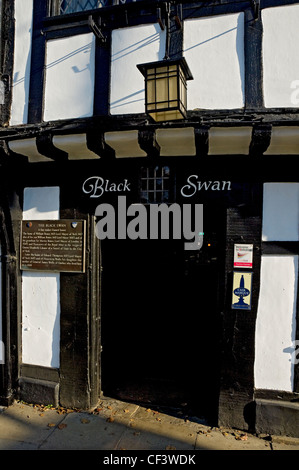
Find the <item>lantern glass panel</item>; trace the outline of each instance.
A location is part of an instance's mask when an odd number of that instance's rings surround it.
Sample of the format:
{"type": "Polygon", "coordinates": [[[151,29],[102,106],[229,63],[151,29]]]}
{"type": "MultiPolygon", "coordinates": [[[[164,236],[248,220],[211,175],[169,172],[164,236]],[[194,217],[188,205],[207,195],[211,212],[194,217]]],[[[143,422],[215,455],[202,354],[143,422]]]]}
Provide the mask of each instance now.
{"type": "Polygon", "coordinates": [[[174,120],[186,118],[186,101],[187,97],[186,88],[186,81],[193,78],[183,58],[181,61],[166,61],[148,64],[144,64],[137,67],[142,71],[146,81],[146,111],[155,121],[174,120]]]}
{"type": "Polygon", "coordinates": [[[153,109],[155,109],[156,93],[156,84],[155,80],[151,79],[150,78],[147,82],[147,104],[148,110],[153,109]]]}
{"type": "Polygon", "coordinates": [[[167,76],[162,75],[164,76],[163,77],[159,77],[156,84],[156,98],[157,108],[163,108],[167,105],[169,93],[169,88],[167,76]]]}
{"type": "Polygon", "coordinates": [[[169,96],[170,100],[177,100],[178,98],[178,94],[177,77],[175,76],[171,76],[169,79],[169,96]]]}

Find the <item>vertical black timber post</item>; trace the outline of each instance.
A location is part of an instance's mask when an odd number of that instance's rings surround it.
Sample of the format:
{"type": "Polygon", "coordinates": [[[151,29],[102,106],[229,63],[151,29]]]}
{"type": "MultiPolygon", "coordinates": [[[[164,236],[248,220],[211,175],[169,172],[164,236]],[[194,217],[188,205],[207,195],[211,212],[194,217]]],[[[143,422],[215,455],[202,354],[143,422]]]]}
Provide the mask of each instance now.
{"type": "MultiPolygon", "coordinates": [[[[2,315],[2,325],[4,348],[4,364],[0,364],[0,405],[9,406],[14,401],[17,385],[19,352],[18,347],[18,328],[19,322],[18,291],[18,268],[16,264],[16,249],[19,236],[18,232],[19,226],[18,219],[16,229],[13,226],[13,219],[21,216],[17,209],[17,204],[13,187],[9,177],[12,172],[10,166],[6,166],[7,160],[4,149],[3,141],[1,147],[1,161],[0,198],[0,216],[1,262],[0,266],[2,283],[1,287],[2,295],[1,301],[2,315]]],[[[0,76],[4,89],[3,103],[1,107],[0,124],[7,126],[10,118],[12,95],[13,58],[14,46],[14,1],[2,0],[1,21],[1,65],[0,76]]]]}
{"type": "Polygon", "coordinates": [[[170,16],[169,18],[170,22],[169,27],[170,25],[169,36],[169,59],[177,59],[182,57],[183,51],[183,28],[182,13],[180,12],[179,5],[174,5],[169,12],[170,16]]]}
{"type": "Polygon", "coordinates": [[[29,96],[28,119],[28,123],[38,123],[42,122],[43,104],[44,72],[45,60],[46,36],[42,33],[42,20],[47,16],[48,10],[47,1],[41,0],[34,0],[33,7],[33,22],[32,45],[30,79],[29,96]]]}
{"type": "Polygon", "coordinates": [[[1,34],[2,45],[1,46],[1,77],[4,87],[4,102],[1,106],[1,112],[0,121],[1,125],[7,125],[9,121],[12,97],[13,64],[14,40],[14,3],[9,0],[4,0],[2,3],[2,11],[1,34]]]}
{"type": "Polygon", "coordinates": [[[252,205],[252,210],[246,206],[232,207],[227,210],[226,268],[226,295],[223,322],[223,334],[221,368],[221,377],[218,422],[219,426],[229,426],[250,431],[254,430],[255,424],[254,379],[255,332],[260,280],[261,246],[261,226],[262,222],[261,205],[261,189],[258,184],[256,197],[252,205]],[[233,265],[234,247],[235,243],[253,244],[253,268],[247,272],[252,272],[252,301],[251,310],[238,310],[232,309],[233,265]]]}
{"type": "Polygon", "coordinates": [[[95,232],[96,224],[94,216],[90,216],[90,257],[91,259],[89,273],[89,342],[90,346],[89,351],[89,374],[91,387],[90,388],[90,402],[93,407],[98,401],[101,390],[101,365],[100,361],[101,351],[101,333],[100,329],[101,323],[101,313],[100,309],[101,301],[101,262],[100,243],[95,232]]]}
{"type": "Polygon", "coordinates": [[[86,244],[85,248],[86,258],[85,273],[60,273],[61,319],[61,341],[60,364],[60,405],[72,408],[89,409],[96,405],[100,394],[99,353],[99,311],[98,306],[99,292],[97,268],[100,262],[96,258],[98,250],[94,232],[94,218],[85,214],[80,214],[76,209],[61,209],[61,217],[68,219],[86,219],[86,244]]]}
{"type": "Polygon", "coordinates": [[[2,189],[0,198],[1,202],[1,209],[0,213],[1,225],[1,241],[2,297],[3,337],[5,353],[5,361],[3,365],[0,365],[0,405],[9,406],[16,397],[20,349],[20,345],[18,344],[21,309],[18,299],[20,299],[20,272],[17,265],[18,253],[18,243],[20,235],[20,228],[21,212],[17,197],[13,190],[10,190],[10,195],[6,184],[2,181],[2,189]]]}
{"type": "Polygon", "coordinates": [[[110,98],[109,100],[110,88],[110,67],[111,55],[110,51],[111,47],[111,31],[105,31],[105,43],[96,37],[95,40],[96,41],[95,48],[95,73],[94,96],[94,112],[93,110],[95,116],[103,115],[107,116],[109,113],[109,106],[110,98]]]}
{"type": "Polygon", "coordinates": [[[262,45],[263,27],[260,15],[256,18],[254,18],[254,14],[252,8],[245,10],[245,32],[244,36],[245,46],[245,107],[247,110],[252,109],[261,109],[264,107],[263,96],[263,76],[262,53],[262,45]]]}

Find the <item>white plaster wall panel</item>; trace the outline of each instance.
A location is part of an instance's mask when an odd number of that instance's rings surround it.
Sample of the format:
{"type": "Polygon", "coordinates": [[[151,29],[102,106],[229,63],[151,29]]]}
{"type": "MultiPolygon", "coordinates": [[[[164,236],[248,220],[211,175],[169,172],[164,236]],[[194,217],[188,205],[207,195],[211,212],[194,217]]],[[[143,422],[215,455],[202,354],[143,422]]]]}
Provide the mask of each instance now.
{"type": "Polygon", "coordinates": [[[54,220],[59,218],[59,204],[60,192],[58,187],[36,187],[32,188],[25,188],[24,191],[23,218],[23,220],[49,220],[53,219],[54,220]]]}
{"type": "Polygon", "coordinates": [[[227,109],[242,108],[244,104],[244,89],[245,77],[244,54],[244,13],[225,15],[186,20],[184,24],[184,54],[194,79],[188,82],[188,109],[227,109]]]}
{"type": "Polygon", "coordinates": [[[262,241],[299,241],[299,183],[264,183],[263,208],[262,241]]]}
{"type": "Polygon", "coordinates": [[[298,275],[298,256],[267,256],[262,256],[261,273],[261,282],[256,327],[256,341],[254,374],[255,378],[255,388],[288,391],[293,391],[294,365],[292,360],[293,342],[295,340],[296,320],[297,281],[298,275]]]}
{"type": "Polygon", "coordinates": [[[22,363],[59,368],[59,352],[60,328],[59,324],[60,318],[60,304],[59,295],[60,281],[59,274],[53,273],[37,273],[23,272],[22,281],[23,312],[22,315],[22,363]]]}
{"type": "Polygon", "coordinates": [[[137,68],[137,64],[161,60],[165,57],[165,40],[166,34],[157,23],[150,25],[144,25],[128,28],[123,28],[112,31],[111,85],[110,110],[112,115],[120,114],[139,113],[145,113],[145,108],[144,78],[137,68]]]}
{"type": "Polygon", "coordinates": [[[26,124],[28,119],[29,86],[30,80],[31,47],[32,43],[32,31],[33,9],[33,0],[15,0],[15,32],[14,55],[13,72],[12,95],[12,100],[10,125],[15,125],[26,124]]]}
{"type": "Polygon", "coordinates": [[[44,116],[43,114],[44,121],[50,121],[54,120],[89,117],[93,115],[94,86],[95,54],[95,36],[91,33],[47,41],[46,54],[44,116]]]}
{"type": "Polygon", "coordinates": [[[297,91],[291,88],[292,82],[297,81],[297,88],[298,90],[299,70],[298,54],[299,32],[298,24],[299,22],[299,4],[295,5],[263,9],[262,11],[263,33],[263,54],[264,97],[265,107],[292,107],[296,106],[292,101],[292,96],[297,91]]]}
{"type": "MultiPolygon", "coordinates": [[[[22,361],[24,363],[57,368],[59,367],[60,341],[60,277],[59,273],[38,273],[27,271],[23,271],[22,276],[22,361]]],[[[43,219],[44,220],[59,219],[59,198],[60,192],[58,187],[41,187],[39,188],[25,188],[24,195],[23,220],[31,220],[43,219]]]]}

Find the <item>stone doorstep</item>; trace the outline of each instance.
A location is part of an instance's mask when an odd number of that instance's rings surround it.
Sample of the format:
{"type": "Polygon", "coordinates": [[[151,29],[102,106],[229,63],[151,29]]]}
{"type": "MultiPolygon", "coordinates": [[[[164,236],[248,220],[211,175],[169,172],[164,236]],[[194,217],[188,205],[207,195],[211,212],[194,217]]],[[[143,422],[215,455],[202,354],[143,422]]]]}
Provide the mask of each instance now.
{"type": "Polygon", "coordinates": [[[258,435],[265,434],[271,435],[273,442],[278,442],[278,440],[285,439],[285,443],[293,441],[297,444],[299,443],[299,403],[290,402],[281,400],[280,401],[271,399],[256,399],[256,431],[258,435]]]}
{"type": "Polygon", "coordinates": [[[24,377],[19,378],[19,391],[20,399],[28,403],[43,403],[58,406],[59,394],[59,384],[54,382],[43,380],[24,377]]]}

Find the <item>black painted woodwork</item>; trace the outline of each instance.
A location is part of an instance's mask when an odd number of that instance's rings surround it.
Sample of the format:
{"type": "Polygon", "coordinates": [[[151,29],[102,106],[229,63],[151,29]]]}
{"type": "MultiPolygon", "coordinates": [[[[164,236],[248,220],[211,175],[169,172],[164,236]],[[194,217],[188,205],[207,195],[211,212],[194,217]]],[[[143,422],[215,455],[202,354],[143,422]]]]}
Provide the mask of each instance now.
{"type": "Polygon", "coordinates": [[[42,30],[42,18],[47,15],[47,2],[40,0],[34,0],[33,7],[32,45],[31,59],[29,96],[28,117],[28,123],[38,123],[42,122],[43,108],[43,98],[44,76],[46,41],[45,35],[41,34],[42,30]]]}
{"type": "Polygon", "coordinates": [[[5,350],[5,363],[0,365],[0,404],[6,406],[12,404],[16,396],[19,361],[21,353],[21,346],[19,342],[21,305],[18,301],[20,297],[20,274],[18,268],[19,245],[18,242],[20,234],[19,225],[19,221],[21,217],[21,213],[17,194],[13,193],[16,189],[9,184],[10,180],[2,173],[0,179],[1,183],[0,198],[0,220],[1,224],[0,236],[2,253],[1,251],[2,289],[2,325],[3,339],[5,350]]]}
{"type": "Polygon", "coordinates": [[[4,102],[1,106],[0,115],[0,125],[7,127],[9,120],[12,95],[13,58],[14,46],[14,23],[13,19],[14,9],[14,2],[7,0],[2,0],[1,29],[1,46],[0,69],[0,78],[4,84],[4,102]]]}

